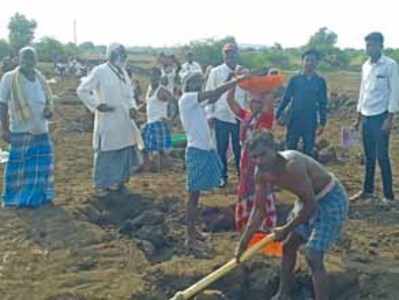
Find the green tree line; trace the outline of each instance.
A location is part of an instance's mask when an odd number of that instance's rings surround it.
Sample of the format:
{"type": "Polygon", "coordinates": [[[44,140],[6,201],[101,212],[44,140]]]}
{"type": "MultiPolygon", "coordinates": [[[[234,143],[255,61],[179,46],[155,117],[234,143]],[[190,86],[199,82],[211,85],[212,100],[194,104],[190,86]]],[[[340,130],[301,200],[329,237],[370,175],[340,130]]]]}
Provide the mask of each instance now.
{"type": "MultiPolygon", "coordinates": [[[[337,47],[338,35],[324,26],[313,34],[304,46],[296,48],[284,48],[280,44],[264,47],[245,47],[241,49],[240,56],[241,64],[251,69],[262,68],[272,66],[287,70],[297,70],[301,63],[301,54],[307,49],[317,49],[321,55],[320,69],[325,70],[359,70],[366,57],[363,49],[341,49],[337,47]]],[[[72,43],[65,44],[51,37],[44,37],[35,42],[35,31],[37,27],[37,21],[29,19],[20,13],[16,13],[10,20],[8,26],[9,32],[8,39],[0,39],[0,59],[9,56],[14,57],[21,48],[27,45],[32,45],[37,49],[40,60],[50,62],[56,60],[65,60],[71,57],[102,57],[107,49],[104,45],[97,45],[89,41],[76,45],[72,43]]],[[[184,46],[174,49],[183,59],[183,54],[189,49],[193,52],[197,60],[204,65],[218,65],[222,60],[222,54],[221,49],[226,42],[235,42],[235,38],[230,36],[220,39],[209,39],[193,41],[184,46]]],[[[152,56],[164,50],[149,47],[143,48],[129,48],[130,53],[147,53],[152,56]]],[[[385,49],[386,54],[399,61],[399,49],[385,49]]]]}

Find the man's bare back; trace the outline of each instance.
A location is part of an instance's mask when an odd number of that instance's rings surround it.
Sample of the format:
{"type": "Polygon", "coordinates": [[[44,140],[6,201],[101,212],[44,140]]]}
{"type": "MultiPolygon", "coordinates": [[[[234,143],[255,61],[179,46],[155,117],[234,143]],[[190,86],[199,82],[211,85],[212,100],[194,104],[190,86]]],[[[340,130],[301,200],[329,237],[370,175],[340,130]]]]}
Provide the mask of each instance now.
{"type": "Polygon", "coordinates": [[[286,160],[286,164],[284,170],[271,170],[265,171],[259,170],[260,172],[261,180],[265,180],[268,181],[274,185],[287,190],[298,196],[302,194],[303,181],[307,179],[312,186],[314,195],[318,194],[330,183],[333,178],[331,174],[319,163],[310,157],[303,154],[297,151],[291,150],[283,151],[277,153],[286,160]]]}

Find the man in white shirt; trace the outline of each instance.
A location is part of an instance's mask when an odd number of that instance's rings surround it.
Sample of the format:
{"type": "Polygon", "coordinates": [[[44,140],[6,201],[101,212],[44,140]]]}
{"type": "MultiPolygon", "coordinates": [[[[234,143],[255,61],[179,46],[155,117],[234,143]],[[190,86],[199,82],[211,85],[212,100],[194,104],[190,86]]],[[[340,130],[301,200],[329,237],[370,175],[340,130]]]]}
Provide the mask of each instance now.
{"type": "Polygon", "coordinates": [[[202,69],[199,63],[195,62],[193,53],[190,51],[186,54],[187,62],[182,65],[179,74],[181,81],[188,75],[189,75],[192,73],[202,73],[202,69]]]}
{"type": "Polygon", "coordinates": [[[383,201],[386,205],[394,199],[391,164],[389,154],[389,145],[390,133],[393,127],[393,122],[394,116],[399,110],[399,73],[397,63],[392,59],[383,55],[382,51],[384,42],[384,38],[382,34],[378,32],[374,32],[366,36],[366,51],[369,58],[364,64],[362,70],[362,79],[358,104],[357,108],[358,116],[354,125],[357,130],[362,123],[362,130],[363,144],[366,160],[366,169],[363,190],[351,198],[352,200],[361,199],[371,199],[374,195],[375,168],[377,158],[382,173],[384,196],[383,201]]]}
{"type": "Polygon", "coordinates": [[[93,138],[94,158],[94,184],[97,196],[104,197],[111,191],[126,191],[124,185],[142,163],[141,153],[138,151],[142,144],[140,133],[132,117],[136,105],[130,79],[125,69],[127,57],[125,48],[119,44],[111,44],[107,51],[107,62],[98,66],[83,80],[77,91],[78,95],[90,111],[95,114],[95,118],[93,138]]]}
{"type": "MultiPolygon", "coordinates": [[[[235,162],[238,174],[239,174],[239,167],[241,147],[239,138],[240,126],[239,122],[231,111],[226,99],[228,93],[224,93],[217,102],[208,109],[208,116],[211,126],[215,131],[217,150],[223,165],[221,182],[220,187],[224,187],[227,183],[228,175],[227,156],[227,152],[230,140],[231,139],[235,162]]],[[[223,48],[223,55],[224,63],[212,69],[209,75],[206,86],[206,90],[213,90],[228,80],[233,73],[241,68],[238,64],[238,55],[239,53],[237,45],[232,43],[227,43],[223,48]]],[[[246,106],[246,100],[247,94],[241,89],[237,87],[235,98],[242,106],[246,106]]]]}
{"type": "Polygon", "coordinates": [[[178,91],[178,86],[177,82],[178,70],[180,65],[178,61],[175,56],[176,55],[167,55],[163,53],[161,53],[159,59],[159,66],[161,70],[162,74],[162,78],[161,82],[169,91],[171,94],[176,95],[178,91]]]}

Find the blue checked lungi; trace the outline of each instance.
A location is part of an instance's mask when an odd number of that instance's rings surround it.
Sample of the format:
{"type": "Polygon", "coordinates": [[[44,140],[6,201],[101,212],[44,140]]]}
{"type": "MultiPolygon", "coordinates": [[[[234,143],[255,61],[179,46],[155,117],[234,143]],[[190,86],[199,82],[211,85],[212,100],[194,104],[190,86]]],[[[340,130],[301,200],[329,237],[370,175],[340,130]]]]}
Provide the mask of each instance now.
{"type": "Polygon", "coordinates": [[[55,196],[54,185],[54,177],[53,148],[49,134],[33,135],[25,133],[12,133],[9,149],[10,153],[8,161],[5,168],[3,199],[3,206],[10,207],[31,207],[33,208],[50,203],[55,196]]]}
{"type": "Polygon", "coordinates": [[[202,191],[206,191],[210,190],[219,186],[222,172],[222,165],[218,155],[216,151],[212,150],[208,151],[199,149],[198,148],[188,147],[186,151],[186,160],[187,182],[187,190],[190,192],[202,191]]]}
{"type": "Polygon", "coordinates": [[[143,138],[145,146],[145,150],[148,152],[152,152],[167,151],[171,149],[172,145],[171,136],[168,124],[159,120],[158,122],[154,122],[146,124],[143,130],[143,138]]]}
{"type": "MultiPolygon", "coordinates": [[[[316,211],[307,223],[299,225],[294,231],[302,237],[306,242],[305,246],[306,250],[315,251],[325,253],[340,237],[341,231],[347,217],[348,211],[348,198],[345,190],[341,183],[336,179],[333,179],[336,181],[334,188],[318,201],[318,208],[316,211]]],[[[292,219],[295,214],[293,210],[289,219],[292,219]]]]}

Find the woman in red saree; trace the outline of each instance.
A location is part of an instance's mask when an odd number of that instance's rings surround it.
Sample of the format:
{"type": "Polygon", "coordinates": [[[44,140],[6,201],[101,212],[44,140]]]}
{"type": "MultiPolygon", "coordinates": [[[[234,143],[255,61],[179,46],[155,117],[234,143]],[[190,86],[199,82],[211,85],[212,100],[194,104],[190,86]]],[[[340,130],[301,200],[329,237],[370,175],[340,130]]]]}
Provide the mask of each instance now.
{"type": "MultiPolygon", "coordinates": [[[[238,188],[238,202],[235,209],[235,221],[237,230],[241,232],[244,230],[253,208],[255,201],[255,163],[250,160],[245,143],[248,137],[255,131],[265,129],[271,130],[274,122],[273,103],[273,95],[270,93],[257,94],[251,93],[250,96],[249,109],[244,108],[234,100],[235,89],[228,91],[227,101],[231,110],[241,122],[240,137],[242,148],[240,167],[240,176],[238,188]]],[[[274,194],[268,194],[263,196],[263,200],[267,213],[267,215],[260,229],[268,232],[276,226],[277,220],[277,216],[275,204],[276,198],[274,194]]]]}

